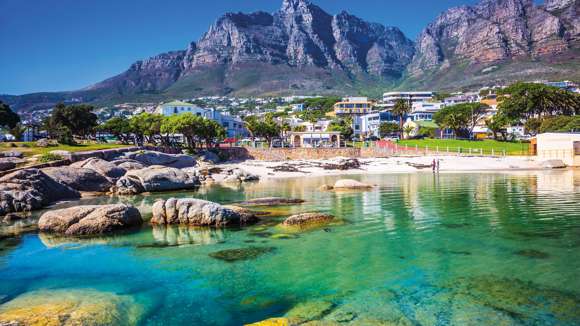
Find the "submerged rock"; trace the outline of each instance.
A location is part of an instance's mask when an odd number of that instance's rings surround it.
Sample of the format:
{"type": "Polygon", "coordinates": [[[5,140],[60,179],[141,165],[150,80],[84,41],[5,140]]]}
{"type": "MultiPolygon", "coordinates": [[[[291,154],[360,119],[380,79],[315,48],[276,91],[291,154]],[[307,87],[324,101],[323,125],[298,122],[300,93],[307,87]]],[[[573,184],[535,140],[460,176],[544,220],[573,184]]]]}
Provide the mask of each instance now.
{"type": "Polygon", "coordinates": [[[119,230],[141,225],[143,221],[138,210],[132,206],[121,204],[116,204],[112,205],[79,206],[63,209],[50,211],[42,215],[38,223],[40,230],[44,232],[64,234],[69,236],[84,235],[92,235],[103,234],[119,230]]]}
{"type": "Polygon", "coordinates": [[[341,179],[336,182],[333,187],[334,190],[346,190],[355,189],[353,190],[361,189],[361,190],[374,188],[373,187],[373,186],[355,180],[349,179],[341,179]]]}
{"type": "Polygon", "coordinates": [[[238,183],[258,181],[261,180],[259,176],[238,168],[234,168],[232,169],[221,169],[218,173],[209,175],[215,182],[222,183],[238,183]]]}
{"type": "Polygon", "coordinates": [[[193,189],[200,185],[198,177],[192,173],[188,173],[179,169],[173,168],[152,166],[141,170],[133,170],[126,173],[122,178],[117,181],[116,185],[112,188],[112,192],[122,195],[132,195],[147,192],[156,192],[176,190],[193,189]]]}
{"type": "Polygon", "coordinates": [[[332,302],[324,301],[311,301],[298,304],[286,313],[285,317],[292,319],[300,320],[303,322],[317,320],[321,319],[330,313],[334,307],[334,305],[332,302]]]}
{"type": "Polygon", "coordinates": [[[122,296],[111,293],[92,290],[82,290],[68,289],[66,290],[44,290],[24,294],[0,306],[0,325],[115,325],[126,326],[138,324],[140,318],[144,310],[129,296],[122,296]]]}
{"type": "Polygon", "coordinates": [[[210,257],[214,258],[228,262],[233,262],[247,260],[255,259],[263,255],[271,252],[276,249],[273,247],[250,247],[246,248],[234,249],[224,250],[208,254],[210,257]]]}
{"type": "Polygon", "coordinates": [[[532,249],[528,249],[526,250],[520,250],[515,252],[516,255],[518,255],[530,258],[541,259],[546,259],[550,257],[551,256],[547,253],[540,251],[532,249]]]}
{"type": "Polygon", "coordinates": [[[455,294],[464,295],[476,303],[517,316],[521,319],[532,321],[539,316],[550,314],[559,322],[580,324],[580,297],[575,294],[557,290],[544,288],[531,282],[526,282],[519,279],[488,276],[455,279],[448,286],[455,294]]]}
{"type": "Polygon", "coordinates": [[[54,180],[40,170],[36,169],[25,169],[7,175],[0,178],[0,216],[10,213],[28,211],[39,209],[52,203],[60,200],[80,198],[80,193],[73,189],[54,180]]]}
{"type": "Polygon", "coordinates": [[[83,161],[76,162],[70,165],[70,167],[77,168],[84,168],[93,170],[100,174],[104,176],[115,180],[123,176],[127,171],[119,167],[112,163],[99,158],[90,158],[83,161]]]}
{"type": "Polygon", "coordinates": [[[80,191],[93,192],[107,192],[113,184],[109,179],[93,170],[85,168],[78,168],[67,166],[69,167],[56,167],[46,168],[42,170],[45,173],[50,177],[60,183],[80,191]]]}
{"type": "Polygon", "coordinates": [[[199,199],[183,199],[169,198],[171,199],[157,201],[153,206],[153,216],[150,223],[157,224],[179,224],[199,226],[211,226],[215,227],[236,226],[254,223],[257,219],[256,215],[252,214],[247,210],[243,210],[224,206],[216,203],[199,199]]]}
{"type": "Polygon", "coordinates": [[[272,206],[289,205],[303,204],[305,201],[301,199],[286,198],[276,197],[268,197],[266,198],[260,198],[248,200],[241,203],[239,205],[250,206],[272,206]]]}
{"type": "Polygon", "coordinates": [[[302,213],[304,214],[299,214],[288,217],[283,223],[284,226],[302,226],[316,224],[322,224],[327,223],[334,220],[334,216],[328,214],[318,213],[302,213]]]}

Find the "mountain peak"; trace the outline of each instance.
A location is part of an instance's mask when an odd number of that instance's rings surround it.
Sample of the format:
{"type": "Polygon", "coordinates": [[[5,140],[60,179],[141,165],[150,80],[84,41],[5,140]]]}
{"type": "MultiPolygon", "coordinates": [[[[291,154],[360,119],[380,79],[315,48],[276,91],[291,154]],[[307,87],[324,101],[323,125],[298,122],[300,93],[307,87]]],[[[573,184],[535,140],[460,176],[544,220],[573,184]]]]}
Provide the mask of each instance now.
{"type": "Polygon", "coordinates": [[[281,11],[286,11],[290,10],[294,11],[300,8],[301,7],[306,7],[311,4],[308,0],[284,0],[282,4],[281,11]]]}

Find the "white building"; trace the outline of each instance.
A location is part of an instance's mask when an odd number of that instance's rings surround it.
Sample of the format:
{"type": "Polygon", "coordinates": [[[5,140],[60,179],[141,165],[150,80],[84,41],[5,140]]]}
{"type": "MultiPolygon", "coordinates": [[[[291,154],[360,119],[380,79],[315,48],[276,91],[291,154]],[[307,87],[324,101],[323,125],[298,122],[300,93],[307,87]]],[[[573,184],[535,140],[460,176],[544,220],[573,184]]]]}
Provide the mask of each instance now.
{"type": "Polygon", "coordinates": [[[399,100],[409,101],[412,103],[426,102],[432,100],[434,96],[434,92],[430,91],[418,91],[414,92],[387,92],[383,94],[383,103],[385,107],[390,108],[394,107],[395,103],[399,100]]]}
{"type": "Polygon", "coordinates": [[[379,130],[381,121],[380,118],[380,113],[376,112],[378,113],[373,113],[360,116],[353,116],[353,123],[352,127],[354,132],[354,135],[360,137],[372,137],[370,136],[380,137],[379,130]]]}
{"type": "Polygon", "coordinates": [[[179,101],[174,101],[162,104],[161,104],[155,112],[164,116],[169,116],[177,114],[190,113],[208,119],[216,121],[225,128],[227,137],[238,138],[246,136],[247,132],[244,122],[240,118],[231,116],[231,115],[224,113],[212,108],[204,108],[198,107],[190,103],[179,101]]]}
{"type": "Polygon", "coordinates": [[[408,116],[414,121],[429,121],[433,120],[433,115],[447,105],[441,102],[416,102],[418,103],[413,103],[412,108],[411,114],[408,116]]]}
{"type": "Polygon", "coordinates": [[[560,160],[569,166],[580,167],[580,133],[545,133],[536,136],[537,144],[536,150],[538,158],[542,160],[560,160]]]}

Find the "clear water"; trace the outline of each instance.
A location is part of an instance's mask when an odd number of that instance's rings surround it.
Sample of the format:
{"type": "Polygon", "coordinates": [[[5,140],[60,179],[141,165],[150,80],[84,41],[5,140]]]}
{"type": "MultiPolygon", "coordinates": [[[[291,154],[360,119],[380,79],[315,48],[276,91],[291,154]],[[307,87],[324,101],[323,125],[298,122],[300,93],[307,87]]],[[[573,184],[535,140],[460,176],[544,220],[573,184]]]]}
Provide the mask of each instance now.
{"type": "Polygon", "coordinates": [[[181,227],[155,228],[144,226],[138,231],[127,234],[83,240],[50,237],[33,231],[20,234],[4,227],[2,234],[15,233],[0,240],[0,299],[6,302],[22,294],[41,289],[93,289],[131,296],[143,307],[142,325],[237,325],[283,316],[298,304],[324,301],[332,303],[332,309],[315,318],[360,324],[364,322],[407,325],[523,324],[528,325],[579,325],[580,319],[580,170],[515,174],[432,174],[365,176],[352,177],[381,186],[374,191],[337,193],[317,191],[320,185],[333,182],[336,178],[308,178],[273,181],[228,188],[217,186],[189,193],[177,193],[139,197],[82,199],[82,203],[130,202],[140,208],[147,218],[154,199],[162,197],[198,197],[222,203],[232,203],[251,198],[281,196],[306,199],[307,203],[300,206],[276,208],[279,217],[271,217],[263,224],[242,229],[216,230],[181,227]],[[290,235],[282,240],[271,236],[286,232],[275,225],[285,216],[304,211],[327,212],[341,218],[344,223],[290,235]],[[273,249],[251,259],[229,262],[213,258],[209,254],[223,250],[254,247],[273,249]]]}

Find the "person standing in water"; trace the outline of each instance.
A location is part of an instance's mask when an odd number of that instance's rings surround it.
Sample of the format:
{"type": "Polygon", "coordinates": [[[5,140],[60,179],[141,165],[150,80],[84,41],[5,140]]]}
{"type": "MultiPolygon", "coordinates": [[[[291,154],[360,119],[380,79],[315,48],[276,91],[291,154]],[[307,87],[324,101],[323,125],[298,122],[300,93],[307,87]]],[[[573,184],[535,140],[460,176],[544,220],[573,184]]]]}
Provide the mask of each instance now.
{"type": "Polygon", "coordinates": [[[433,173],[435,173],[437,168],[437,163],[435,159],[434,158],[431,165],[432,167],[433,173]]]}
{"type": "Polygon", "coordinates": [[[440,159],[437,159],[436,162],[436,169],[438,173],[440,170],[440,159]]]}

